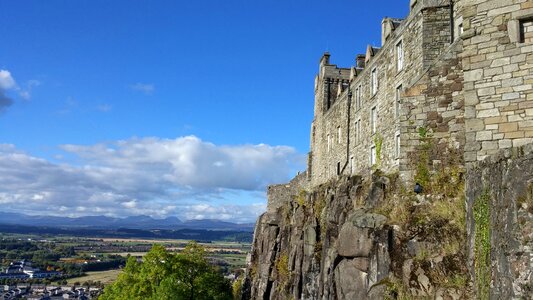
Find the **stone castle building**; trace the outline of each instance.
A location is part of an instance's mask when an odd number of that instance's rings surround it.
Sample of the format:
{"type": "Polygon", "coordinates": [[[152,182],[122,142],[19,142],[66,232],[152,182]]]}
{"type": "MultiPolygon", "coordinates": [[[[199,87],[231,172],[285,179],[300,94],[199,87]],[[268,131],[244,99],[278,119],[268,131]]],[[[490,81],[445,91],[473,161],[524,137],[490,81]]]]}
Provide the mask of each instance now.
{"type": "Polygon", "coordinates": [[[506,148],[516,147],[533,142],[533,2],[524,0],[483,1],[479,0],[410,0],[410,14],[404,19],[385,18],[382,23],[382,43],[380,47],[369,45],[365,54],[357,54],[353,67],[341,68],[331,63],[330,54],[326,52],[320,60],[319,71],[315,81],[314,119],[311,128],[311,147],[308,160],[307,176],[311,186],[319,185],[338,175],[364,174],[375,168],[390,172],[399,172],[404,180],[412,180],[419,148],[425,136],[430,135],[437,143],[438,155],[431,158],[433,163],[438,163],[443,159],[453,159],[462,164],[477,161],[506,148]]]}
{"type": "Polygon", "coordinates": [[[365,53],[356,55],[354,65],[344,68],[333,65],[328,52],[321,57],[315,83],[314,117],[311,129],[307,171],[298,175],[289,183],[269,186],[267,211],[257,221],[243,299],[382,299],[387,292],[395,300],[400,295],[436,299],[529,299],[533,288],[533,113],[533,0],[409,0],[410,14],[404,19],[385,18],[381,23],[382,41],[380,47],[369,45],[365,53]],[[414,181],[428,183],[426,192],[415,196],[414,190],[404,191],[414,181]],[[401,186],[396,195],[386,188],[397,185],[395,173],[399,175],[401,186]],[[454,288],[449,278],[463,278],[454,288]]]}

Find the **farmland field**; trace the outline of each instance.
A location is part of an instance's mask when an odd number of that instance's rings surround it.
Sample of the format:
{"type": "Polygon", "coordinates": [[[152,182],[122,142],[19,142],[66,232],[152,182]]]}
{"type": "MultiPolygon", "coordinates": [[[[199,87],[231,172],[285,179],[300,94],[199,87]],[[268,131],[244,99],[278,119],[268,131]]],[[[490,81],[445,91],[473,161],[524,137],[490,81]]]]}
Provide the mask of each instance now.
{"type": "Polygon", "coordinates": [[[97,282],[98,281],[105,285],[109,284],[115,281],[120,273],[122,271],[118,269],[114,270],[100,271],[89,272],[86,272],[86,275],[80,277],[72,278],[68,280],[67,281],[70,286],[76,282],[83,283],[89,281],[97,282]]]}

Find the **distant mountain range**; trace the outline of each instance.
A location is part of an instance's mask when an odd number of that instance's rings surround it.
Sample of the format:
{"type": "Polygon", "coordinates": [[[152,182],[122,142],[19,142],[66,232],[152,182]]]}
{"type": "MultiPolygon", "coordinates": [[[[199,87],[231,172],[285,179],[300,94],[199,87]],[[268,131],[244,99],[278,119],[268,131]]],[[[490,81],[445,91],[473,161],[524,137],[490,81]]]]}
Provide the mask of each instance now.
{"type": "Polygon", "coordinates": [[[211,219],[182,221],[176,217],[170,217],[163,219],[155,219],[149,216],[139,215],[141,216],[132,216],[124,218],[116,218],[104,216],[89,216],[74,218],[66,217],[44,216],[35,216],[16,213],[12,213],[0,212],[0,224],[10,225],[39,226],[63,228],[79,228],[112,229],[123,228],[149,230],[162,229],[168,230],[191,229],[216,230],[219,231],[240,231],[253,232],[254,224],[249,223],[245,224],[240,224],[211,219]]]}

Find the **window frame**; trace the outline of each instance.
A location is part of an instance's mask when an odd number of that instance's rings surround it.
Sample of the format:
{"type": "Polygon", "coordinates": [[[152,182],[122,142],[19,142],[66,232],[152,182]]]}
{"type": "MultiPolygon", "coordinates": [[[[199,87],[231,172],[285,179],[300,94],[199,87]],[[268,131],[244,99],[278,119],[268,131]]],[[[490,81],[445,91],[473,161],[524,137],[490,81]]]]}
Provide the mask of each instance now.
{"type": "Polygon", "coordinates": [[[373,67],[371,71],[371,95],[374,96],[377,94],[379,86],[378,74],[378,70],[377,67],[373,67]]]}
{"type": "Polygon", "coordinates": [[[377,130],[377,117],[378,119],[377,105],[371,108],[370,119],[371,134],[376,134],[377,130]]]}
{"type": "Polygon", "coordinates": [[[377,163],[377,159],[376,146],[374,145],[373,144],[370,148],[370,165],[373,166],[377,163]]]}
{"type": "Polygon", "coordinates": [[[396,159],[398,159],[400,158],[401,146],[401,135],[398,131],[395,135],[395,155],[396,159]]]}
{"type": "Polygon", "coordinates": [[[399,40],[396,44],[395,48],[396,50],[396,62],[397,72],[401,72],[404,68],[404,53],[403,40],[399,40]]]}
{"type": "Polygon", "coordinates": [[[395,117],[397,120],[400,116],[401,110],[401,93],[403,89],[403,84],[398,84],[395,90],[395,117]]]}

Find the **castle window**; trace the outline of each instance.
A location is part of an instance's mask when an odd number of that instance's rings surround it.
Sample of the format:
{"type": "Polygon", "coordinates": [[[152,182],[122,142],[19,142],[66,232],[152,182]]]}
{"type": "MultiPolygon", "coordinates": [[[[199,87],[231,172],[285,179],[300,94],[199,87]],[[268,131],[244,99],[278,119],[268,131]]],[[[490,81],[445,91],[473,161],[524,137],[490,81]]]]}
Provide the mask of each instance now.
{"type": "Polygon", "coordinates": [[[337,164],[337,175],[340,175],[341,173],[341,164],[339,161],[337,164]]]}
{"type": "Polygon", "coordinates": [[[397,72],[401,71],[403,69],[404,61],[403,42],[401,41],[396,44],[396,50],[397,68],[397,72]]]}
{"type": "Polygon", "coordinates": [[[519,21],[520,31],[520,42],[523,43],[533,43],[533,18],[528,18],[519,21]]]}
{"type": "Polygon", "coordinates": [[[342,130],[340,126],[337,126],[337,140],[339,141],[336,141],[340,144],[342,141],[342,130]]]}
{"type": "Polygon", "coordinates": [[[376,133],[377,129],[377,108],[375,105],[371,110],[370,121],[371,119],[371,133],[374,134],[376,133]]]}
{"type": "Polygon", "coordinates": [[[350,168],[351,174],[354,174],[355,172],[355,170],[354,157],[351,157],[350,160],[350,168]]]}
{"type": "Polygon", "coordinates": [[[356,89],[355,92],[356,108],[356,110],[359,110],[361,107],[361,90],[362,88],[360,84],[356,89]]]}
{"type": "Polygon", "coordinates": [[[395,137],[395,157],[398,158],[399,158],[400,154],[400,133],[397,133],[395,137]]]}
{"type": "Polygon", "coordinates": [[[376,153],[376,147],[374,146],[372,146],[370,150],[371,150],[370,153],[370,162],[371,166],[374,166],[376,163],[377,154],[376,153]]]}
{"type": "Polygon", "coordinates": [[[464,32],[463,24],[461,22],[458,26],[458,32],[459,38],[464,32]]]}
{"type": "Polygon", "coordinates": [[[377,93],[378,89],[378,83],[377,68],[373,68],[371,72],[371,87],[372,95],[374,95],[377,93]]]}
{"type": "Polygon", "coordinates": [[[329,152],[331,148],[331,138],[329,133],[327,136],[327,151],[329,152]]]}
{"type": "Polygon", "coordinates": [[[401,101],[401,97],[402,85],[400,85],[396,88],[395,99],[395,117],[398,118],[399,118],[400,114],[401,106],[400,107],[401,101]]]}
{"type": "Polygon", "coordinates": [[[361,121],[362,120],[358,119],[355,124],[355,142],[359,144],[361,132],[361,121]]]}

